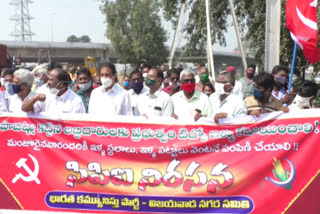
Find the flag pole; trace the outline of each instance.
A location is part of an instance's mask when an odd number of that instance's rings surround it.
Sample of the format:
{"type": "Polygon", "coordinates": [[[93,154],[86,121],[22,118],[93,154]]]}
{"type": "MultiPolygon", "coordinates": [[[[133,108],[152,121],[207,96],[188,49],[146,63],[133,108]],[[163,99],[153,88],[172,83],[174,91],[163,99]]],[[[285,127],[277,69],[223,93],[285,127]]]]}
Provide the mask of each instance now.
{"type": "Polygon", "coordinates": [[[295,41],[294,46],[293,55],[292,59],[291,70],[290,74],[289,83],[288,93],[292,92],[291,91],[292,85],[293,74],[295,65],[296,56],[297,48],[297,44],[295,41]]]}

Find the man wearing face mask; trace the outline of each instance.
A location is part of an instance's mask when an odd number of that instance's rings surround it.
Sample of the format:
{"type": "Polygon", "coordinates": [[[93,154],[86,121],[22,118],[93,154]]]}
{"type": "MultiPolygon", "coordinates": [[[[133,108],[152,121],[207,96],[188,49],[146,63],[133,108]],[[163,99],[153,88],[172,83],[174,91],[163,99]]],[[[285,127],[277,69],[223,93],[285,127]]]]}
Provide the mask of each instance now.
{"type": "Polygon", "coordinates": [[[206,117],[207,115],[209,102],[208,97],[204,94],[194,89],[196,85],[195,83],[195,79],[194,75],[191,70],[183,70],[180,75],[180,83],[183,90],[175,94],[171,97],[174,107],[174,114],[171,116],[179,120],[184,120],[197,121],[201,116],[206,117]]]}
{"type": "Polygon", "coordinates": [[[37,87],[35,92],[38,94],[46,94],[44,95],[50,94],[50,91],[48,85],[48,79],[49,75],[52,70],[57,68],[58,69],[62,69],[62,66],[59,64],[55,62],[52,62],[52,63],[48,65],[41,68],[42,74],[42,75],[40,79],[41,80],[35,79],[35,82],[39,81],[38,84],[42,86],[37,87]],[[44,69],[43,71],[42,68],[47,69],[47,73],[44,73],[44,69]]]}
{"type": "Polygon", "coordinates": [[[129,78],[130,76],[130,88],[129,93],[131,100],[131,104],[133,112],[137,104],[138,95],[141,94],[148,92],[149,92],[149,88],[145,86],[144,85],[144,79],[141,72],[139,70],[135,70],[131,72],[129,78]]]}
{"type": "Polygon", "coordinates": [[[7,112],[8,111],[7,107],[7,103],[4,97],[4,95],[0,90],[0,114],[3,112],[7,112]]]}
{"type": "Polygon", "coordinates": [[[1,80],[0,95],[0,115],[2,112],[6,112],[8,111],[7,106],[7,100],[6,100],[3,92],[2,92],[4,89],[3,84],[4,86],[4,79],[1,75],[1,80]]]}
{"type": "Polygon", "coordinates": [[[127,91],[122,88],[117,82],[117,74],[116,69],[114,64],[110,63],[105,63],[100,66],[100,74],[99,74],[101,81],[102,85],[92,91],[90,99],[89,104],[88,112],[92,114],[99,114],[104,116],[127,115],[131,115],[132,111],[131,106],[130,97],[127,91]]]}
{"type": "MultiPolygon", "coordinates": [[[[243,99],[243,91],[242,84],[239,82],[241,81],[235,80],[235,84],[233,88],[232,93],[236,95],[242,99],[243,99]]],[[[236,68],[234,66],[230,66],[225,69],[225,72],[227,72],[234,76],[235,79],[236,73],[236,68]]]]}
{"type": "Polygon", "coordinates": [[[274,86],[272,93],[272,94],[275,98],[279,100],[284,104],[286,104],[291,103],[294,98],[294,93],[288,93],[288,88],[289,72],[290,74],[289,68],[288,68],[285,66],[278,65],[273,68],[272,73],[273,76],[275,81],[274,86]]]}
{"type": "Polygon", "coordinates": [[[272,91],[274,86],[274,79],[272,75],[268,73],[264,72],[257,74],[253,79],[254,85],[254,95],[246,98],[244,101],[248,109],[248,114],[251,115],[259,116],[262,114],[281,110],[287,113],[288,109],[287,107],[283,107],[282,103],[278,100],[272,95],[272,91]]]}
{"type": "Polygon", "coordinates": [[[314,99],[317,95],[318,88],[317,84],[309,80],[306,80],[302,82],[298,89],[298,92],[292,103],[289,107],[290,112],[298,111],[302,109],[309,109],[313,108],[313,105],[312,104],[314,99]]]}
{"type": "Polygon", "coordinates": [[[154,67],[149,70],[148,75],[146,79],[145,84],[150,89],[149,92],[145,93],[139,95],[136,108],[134,114],[137,116],[143,116],[147,118],[158,117],[171,117],[173,110],[173,105],[170,96],[161,89],[161,85],[163,80],[163,73],[159,68],[154,67]]]}
{"type": "Polygon", "coordinates": [[[145,79],[146,78],[148,73],[151,68],[151,66],[147,64],[143,64],[141,68],[142,75],[145,79]]]}
{"type": "Polygon", "coordinates": [[[70,77],[68,73],[62,69],[56,68],[49,73],[47,87],[49,92],[46,94],[38,94],[34,97],[27,101],[23,103],[22,110],[25,112],[33,112],[37,113],[37,112],[60,113],[85,113],[85,108],[80,97],[75,93],[68,87],[71,83],[70,77]]]}
{"type": "Polygon", "coordinates": [[[129,84],[130,77],[127,75],[125,75],[122,80],[122,87],[126,90],[130,90],[130,82],[129,84]]]}
{"type": "Polygon", "coordinates": [[[77,77],[76,82],[74,88],[75,93],[80,96],[82,100],[86,110],[87,113],[88,111],[88,106],[92,90],[93,90],[93,85],[90,71],[89,70],[85,68],[82,68],[78,70],[76,75],[77,77]]]}
{"type": "Polygon", "coordinates": [[[12,88],[14,95],[10,96],[8,102],[9,113],[10,112],[14,112],[12,113],[18,112],[22,112],[22,104],[27,101],[34,97],[36,94],[33,92],[31,90],[34,78],[32,73],[28,70],[24,69],[20,69],[14,72],[14,74],[12,88]]]}
{"type": "Polygon", "coordinates": [[[245,104],[242,98],[232,93],[233,88],[235,84],[235,80],[234,76],[229,72],[225,72],[219,74],[216,80],[215,85],[215,92],[209,98],[209,116],[213,118],[216,123],[218,123],[219,119],[235,117],[247,115],[247,109],[245,104]]]}
{"type": "Polygon", "coordinates": [[[244,100],[245,98],[253,95],[253,78],[255,74],[256,66],[257,65],[252,64],[248,66],[246,72],[246,76],[240,79],[239,81],[242,85],[243,97],[244,100]]]}
{"type": "Polygon", "coordinates": [[[209,72],[207,68],[205,67],[200,67],[198,73],[199,74],[195,77],[196,83],[196,89],[197,91],[202,92],[203,90],[204,84],[211,83],[213,83],[213,79],[209,76],[209,72]]]}
{"type": "Polygon", "coordinates": [[[3,75],[4,82],[3,86],[4,92],[4,96],[6,101],[8,101],[9,97],[14,94],[12,88],[13,79],[13,75],[15,71],[15,69],[8,69],[4,71],[2,77],[3,75]]]}
{"type": "Polygon", "coordinates": [[[48,64],[41,64],[34,68],[31,73],[33,73],[34,77],[34,82],[31,90],[33,91],[37,91],[35,90],[40,87],[46,83],[47,83],[48,79],[47,72],[48,74],[48,64]]]}
{"type": "Polygon", "coordinates": [[[169,81],[169,86],[168,86],[164,88],[163,87],[163,91],[167,93],[171,96],[176,93],[180,91],[181,89],[181,85],[179,81],[180,79],[180,72],[176,69],[171,69],[168,71],[169,81]]]}
{"type": "Polygon", "coordinates": [[[164,77],[165,79],[167,77],[167,73],[169,69],[169,68],[168,64],[162,64],[160,69],[162,70],[164,77]]]}

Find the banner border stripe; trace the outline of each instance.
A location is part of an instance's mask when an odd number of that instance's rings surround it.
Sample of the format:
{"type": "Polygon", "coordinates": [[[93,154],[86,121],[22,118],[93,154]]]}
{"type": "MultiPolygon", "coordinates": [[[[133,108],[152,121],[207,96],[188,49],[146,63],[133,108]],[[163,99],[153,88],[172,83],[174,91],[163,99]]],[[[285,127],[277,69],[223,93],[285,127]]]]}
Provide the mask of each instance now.
{"type": "MultiPolygon", "coordinates": [[[[311,116],[310,112],[315,112],[315,110],[308,110],[308,115],[304,110],[300,110],[301,116],[297,116],[292,112],[284,113],[280,111],[264,114],[259,117],[251,116],[245,116],[234,118],[228,119],[222,119],[221,123],[217,124],[210,120],[210,122],[206,121],[197,122],[189,122],[173,120],[169,121],[169,120],[162,123],[157,122],[159,118],[152,120],[144,120],[138,121],[139,124],[150,125],[195,125],[214,126],[229,125],[233,125],[256,124],[258,121],[261,122],[276,120],[289,119],[297,119],[306,118],[310,119],[318,117],[311,116]],[[244,120],[248,122],[239,122],[239,118],[244,120]],[[227,120],[228,122],[223,121],[227,120]],[[262,116],[265,115],[266,117],[262,116]]],[[[48,114],[36,113],[5,113],[1,115],[0,114],[0,118],[9,117],[19,118],[40,119],[54,120],[58,120],[66,122],[80,121],[85,122],[101,122],[118,123],[133,124],[137,123],[136,119],[141,117],[135,117],[131,115],[129,120],[124,119],[125,117],[114,118],[110,120],[109,119],[105,120],[96,120],[88,114],[72,114],[72,116],[80,116],[77,120],[72,117],[66,116],[62,114],[58,118],[54,118],[48,114]],[[81,119],[81,115],[84,115],[84,118],[81,119]]]]}
{"type": "Polygon", "coordinates": [[[320,173],[320,169],[311,179],[302,190],[298,194],[289,204],[282,213],[283,214],[285,214],[296,201],[304,192],[311,184],[319,175],[320,173]]]}
{"type": "Polygon", "coordinates": [[[0,181],[11,195],[17,203],[22,210],[24,210],[24,209],[20,202],[19,201],[11,191],[8,186],[4,183],[4,182],[0,177],[0,181]]]}

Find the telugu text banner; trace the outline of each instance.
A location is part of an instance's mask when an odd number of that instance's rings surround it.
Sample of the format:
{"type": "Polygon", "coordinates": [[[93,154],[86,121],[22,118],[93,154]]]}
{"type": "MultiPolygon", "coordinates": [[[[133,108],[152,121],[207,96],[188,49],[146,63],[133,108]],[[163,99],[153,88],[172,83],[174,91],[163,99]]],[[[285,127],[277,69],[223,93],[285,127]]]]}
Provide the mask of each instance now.
{"type": "Polygon", "coordinates": [[[293,118],[289,115],[276,119],[263,120],[253,123],[246,123],[231,125],[179,125],[92,121],[83,117],[76,120],[56,120],[41,116],[35,117],[21,117],[10,115],[0,115],[0,209],[15,209],[53,211],[91,212],[188,213],[267,213],[281,213],[286,211],[312,183],[319,173],[320,151],[318,144],[320,114],[312,117],[297,117],[293,118]]]}

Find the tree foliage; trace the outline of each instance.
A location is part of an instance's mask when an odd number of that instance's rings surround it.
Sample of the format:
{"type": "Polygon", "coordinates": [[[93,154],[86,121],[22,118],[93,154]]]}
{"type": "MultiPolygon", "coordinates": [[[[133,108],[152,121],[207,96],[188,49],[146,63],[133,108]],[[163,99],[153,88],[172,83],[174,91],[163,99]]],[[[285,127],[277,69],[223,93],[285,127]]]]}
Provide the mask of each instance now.
{"type": "MultiPolygon", "coordinates": [[[[266,0],[257,0],[253,1],[243,0],[234,0],[234,4],[237,18],[244,36],[244,40],[249,41],[251,49],[254,50],[256,62],[263,68],[265,49],[265,30],[266,8],[266,0]]],[[[186,55],[193,56],[201,56],[205,55],[207,47],[206,43],[207,39],[206,28],[206,23],[205,0],[186,0],[187,4],[187,11],[190,11],[187,24],[184,28],[184,32],[187,40],[186,45],[184,48],[186,55]]],[[[218,43],[222,45],[226,44],[225,38],[224,36],[227,31],[228,25],[228,17],[231,15],[228,1],[211,0],[211,6],[210,10],[211,14],[211,32],[213,43],[218,43]]],[[[286,0],[281,0],[282,7],[281,20],[280,60],[280,64],[288,66],[291,64],[293,48],[294,44],[286,27],[285,6],[286,0]]],[[[164,11],[164,17],[168,20],[172,22],[175,27],[177,23],[177,19],[182,0],[160,0],[164,11]]],[[[298,47],[295,70],[297,74],[303,74],[303,72],[309,65],[303,55],[302,50],[298,47]]],[[[319,68],[319,64],[315,64],[315,69],[319,68]]]]}
{"type": "Polygon", "coordinates": [[[74,36],[76,35],[72,35],[67,38],[67,42],[80,42],[87,43],[91,42],[91,40],[89,36],[85,35],[84,35],[80,37],[74,36]]]}
{"type": "MultiPolygon", "coordinates": [[[[202,56],[206,55],[207,45],[206,11],[205,0],[186,0],[186,11],[188,12],[189,16],[187,21],[185,21],[186,24],[183,29],[185,33],[187,41],[186,45],[184,48],[184,55],[193,56],[202,56]]],[[[227,30],[228,25],[227,20],[230,10],[228,7],[228,1],[212,0],[210,1],[211,25],[211,34],[213,43],[218,43],[222,45],[226,45],[224,34],[227,30]]],[[[165,19],[172,22],[176,27],[178,18],[181,5],[184,0],[160,0],[162,6],[164,11],[164,15],[165,19]]]]}
{"type": "Polygon", "coordinates": [[[161,20],[159,14],[159,6],[158,1],[148,0],[134,0],[130,1],[126,0],[104,0],[101,8],[106,17],[107,30],[106,33],[107,38],[111,40],[113,50],[121,63],[129,63],[137,66],[143,58],[150,63],[156,65],[163,63],[168,55],[168,51],[166,50],[165,43],[167,38],[165,30],[161,27],[161,20]]]}

